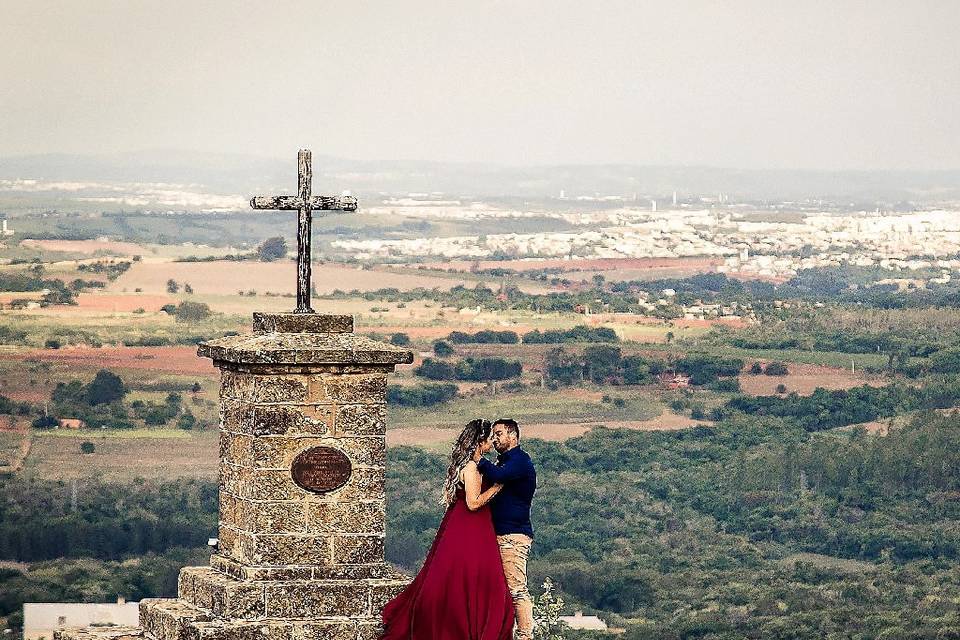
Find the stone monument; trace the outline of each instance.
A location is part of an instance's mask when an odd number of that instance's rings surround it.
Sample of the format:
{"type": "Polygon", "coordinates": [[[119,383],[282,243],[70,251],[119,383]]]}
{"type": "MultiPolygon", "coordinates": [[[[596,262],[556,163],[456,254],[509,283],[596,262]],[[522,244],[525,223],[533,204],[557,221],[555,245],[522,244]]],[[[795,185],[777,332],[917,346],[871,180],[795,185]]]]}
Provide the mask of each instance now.
{"type": "MultiPolygon", "coordinates": [[[[386,382],[395,365],[412,362],[413,353],[354,334],[352,316],[314,314],[310,306],[309,248],[298,247],[298,307],[295,313],[254,313],[252,334],[226,337],[201,344],[198,355],[211,358],[220,371],[219,536],[209,567],[186,567],[179,573],[178,598],[140,601],[140,628],[94,628],[57,632],[58,640],[117,640],[144,636],[153,640],[371,640],[378,636],[381,608],[410,581],[391,569],[384,561],[386,382]]],[[[300,236],[309,235],[310,208],[355,209],[357,203],[309,195],[309,152],[300,151],[300,196],[254,199],[250,204],[300,210],[300,236]]]]}

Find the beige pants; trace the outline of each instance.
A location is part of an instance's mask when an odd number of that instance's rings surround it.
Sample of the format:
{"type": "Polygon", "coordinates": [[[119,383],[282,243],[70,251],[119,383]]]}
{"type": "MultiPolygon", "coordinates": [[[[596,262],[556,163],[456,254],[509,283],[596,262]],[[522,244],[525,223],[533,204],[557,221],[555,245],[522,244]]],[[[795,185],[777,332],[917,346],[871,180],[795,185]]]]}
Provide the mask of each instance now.
{"type": "Polygon", "coordinates": [[[524,534],[508,534],[497,537],[503,566],[507,584],[514,602],[516,613],[516,640],[531,640],[533,631],[533,604],[527,585],[527,560],[533,539],[524,534]]]}

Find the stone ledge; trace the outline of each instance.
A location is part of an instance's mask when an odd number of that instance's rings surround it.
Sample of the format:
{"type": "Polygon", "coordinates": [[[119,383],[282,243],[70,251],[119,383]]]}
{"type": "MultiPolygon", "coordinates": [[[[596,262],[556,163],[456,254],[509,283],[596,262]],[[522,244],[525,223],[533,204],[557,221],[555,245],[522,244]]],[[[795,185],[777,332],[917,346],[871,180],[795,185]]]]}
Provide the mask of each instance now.
{"type": "Polygon", "coordinates": [[[257,566],[247,565],[221,554],[212,554],[210,558],[210,568],[239,580],[277,581],[294,580],[389,580],[409,582],[412,578],[383,563],[352,565],[343,565],[327,567],[303,565],[273,566],[257,566]]]}
{"type": "Polygon", "coordinates": [[[108,627],[91,627],[83,628],[55,630],[53,636],[54,640],[140,640],[144,635],[143,629],[139,627],[119,626],[110,626],[108,627]]]}
{"type": "Polygon", "coordinates": [[[199,622],[208,622],[214,617],[209,610],[203,610],[181,599],[168,599],[150,598],[141,600],[139,605],[140,617],[140,625],[145,632],[157,640],[196,640],[192,633],[193,624],[199,622]]]}
{"type": "Polygon", "coordinates": [[[209,567],[187,567],[181,571],[178,582],[179,600],[156,601],[142,610],[141,618],[143,626],[157,636],[164,634],[163,640],[183,640],[181,630],[185,624],[220,619],[251,621],[265,619],[309,620],[327,618],[366,618],[379,615],[383,606],[409,583],[409,578],[389,576],[374,578],[277,580],[246,580],[234,578],[209,567]]]}
{"type": "Polygon", "coordinates": [[[218,363],[281,365],[336,365],[345,364],[385,365],[408,364],[413,363],[413,352],[398,348],[350,333],[261,333],[249,335],[230,336],[201,343],[198,349],[198,356],[211,358],[218,363]]]}

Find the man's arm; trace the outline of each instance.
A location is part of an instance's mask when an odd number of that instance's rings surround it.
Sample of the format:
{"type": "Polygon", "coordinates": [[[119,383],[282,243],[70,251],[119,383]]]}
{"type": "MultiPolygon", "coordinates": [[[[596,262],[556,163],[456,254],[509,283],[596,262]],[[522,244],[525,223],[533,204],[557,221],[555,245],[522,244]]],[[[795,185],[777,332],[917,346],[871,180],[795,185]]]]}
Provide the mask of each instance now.
{"type": "Polygon", "coordinates": [[[519,479],[526,476],[528,472],[526,461],[518,456],[515,456],[508,460],[501,466],[496,466],[488,460],[484,458],[478,462],[478,469],[485,477],[495,483],[504,484],[519,479]]]}

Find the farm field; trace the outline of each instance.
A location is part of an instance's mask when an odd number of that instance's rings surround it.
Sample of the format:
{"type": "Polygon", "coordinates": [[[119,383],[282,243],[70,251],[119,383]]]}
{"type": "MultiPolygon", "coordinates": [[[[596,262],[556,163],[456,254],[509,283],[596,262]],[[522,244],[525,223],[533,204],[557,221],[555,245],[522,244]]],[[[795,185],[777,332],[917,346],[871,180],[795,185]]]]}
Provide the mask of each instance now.
{"type": "Polygon", "coordinates": [[[20,246],[45,251],[88,254],[97,254],[123,256],[129,256],[141,254],[144,250],[142,246],[135,243],[106,240],[64,240],[42,239],[25,239],[20,246]]]}
{"type": "Polygon", "coordinates": [[[873,374],[854,372],[847,369],[817,365],[790,363],[788,367],[789,373],[785,376],[752,375],[746,372],[739,377],[742,392],[754,395],[774,395],[778,385],[783,384],[786,388],[786,393],[797,393],[801,395],[810,395],[818,387],[832,390],[847,389],[865,384],[873,386],[882,386],[890,383],[889,378],[873,374]]]}
{"type": "Polygon", "coordinates": [[[534,390],[524,392],[466,397],[438,407],[430,408],[389,407],[388,425],[393,429],[407,427],[430,427],[457,429],[476,417],[492,419],[509,416],[524,425],[539,423],[558,424],[610,421],[642,420],[651,419],[662,413],[662,408],[658,401],[646,392],[612,392],[611,396],[623,398],[627,403],[621,407],[601,401],[602,394],[576,390],[554,393],[544,390],[534,390]]]}
{"type": "MultiPolygon", "coordinates": [[[[546,441],[559,442],[581,436],[597,427],[605,427],[611,429],[626,429],[642,431],[667,431],[691,428],[700,425],[711,425],[710,421],[706,420],[697,421],[685,416],[669,413],[664,413],[648,420],[557,423],[525,423],[521,425],[523,439],[537,439],[546,441]]],[[[438,453],[447,454],[459,431],[456,427],[447,428],[410,426],[390,429],[387,434],[387,446],[414,446],[438,453]]]]}
{"type": "MultiPolygon", "coordinates": [[[[106,289],[113,293],[139,290],[149,294],[165,294],[168,280],[172,279],[181,284],[189,283],[197,294],[235,294],[239,291],[255,291],[261,293],[291,294],[295,292],[296,266],[292,259],[268,263],[249,261],[239,263],[232,261],[202,262],[155,262],[145,261],[136,263],[106,289]]],[[[323,295],[339,290],[346,291],[369,291],[385,288],[405,290],[436,287],[449,288],[457,284],[476,284],[476,278],[455,279],[410,273],[402,273],[386,270],[369,270],[346,265],[314,264],[313,269],[313,283],[318,294],[323,295]]],[[[522,285],[542,292],[543,286],[531,283],[522,285]]]]}
{"type": "Polygon", "coordinates": [[[216,431],[190,433],[174,429],[121,431],[107,430],[103,434],[88,430],[74,432],[62,430],[38,433],[34,438],[34,444],[22,473],[28,476],[66,480],[94,475],[109,481],[128,481],[136,477],[163,480],[182,478],[216,479],[217,473],[218,447],[219,438],[216,431]],[[95,450],[92,454],[80,453],[80,444],[86,441],[93,443],[95,450]]]}

